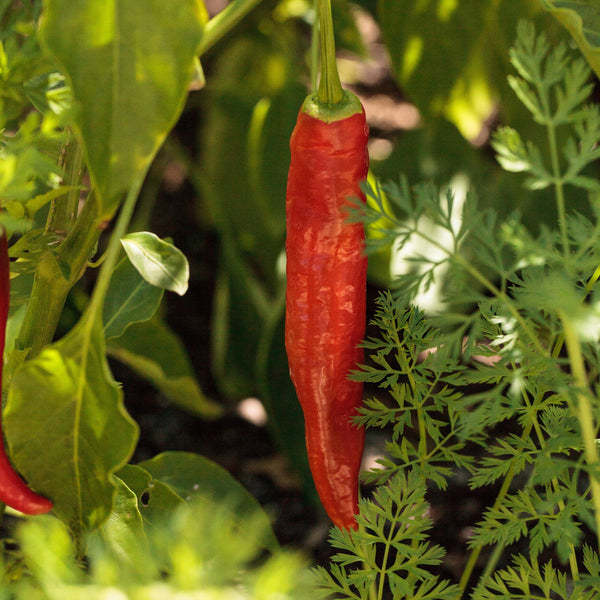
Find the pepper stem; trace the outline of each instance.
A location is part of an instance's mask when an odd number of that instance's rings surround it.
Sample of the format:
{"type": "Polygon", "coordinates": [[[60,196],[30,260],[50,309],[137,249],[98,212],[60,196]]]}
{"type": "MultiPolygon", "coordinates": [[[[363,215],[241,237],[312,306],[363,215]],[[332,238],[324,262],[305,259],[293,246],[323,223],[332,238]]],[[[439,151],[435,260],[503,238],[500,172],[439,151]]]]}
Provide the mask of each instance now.
{"type": "Polygon", "coordinates": [[[318,5],[318,14],[320,26],[321,58],[321,74],[318,92],[318,99],[320,103],[327,104],[337,104],[343,101],[344,97],[343,91],[337,68],[332,14],[331,9],[331,0],[319,0],[318,5]]]}

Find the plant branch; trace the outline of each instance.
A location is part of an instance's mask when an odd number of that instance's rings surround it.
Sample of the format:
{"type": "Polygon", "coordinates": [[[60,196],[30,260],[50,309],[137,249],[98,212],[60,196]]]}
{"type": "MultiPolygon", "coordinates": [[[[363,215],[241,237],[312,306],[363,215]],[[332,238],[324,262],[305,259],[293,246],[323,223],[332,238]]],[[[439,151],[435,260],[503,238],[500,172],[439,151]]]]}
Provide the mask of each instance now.
{"type": "Polygon", "coordinates": [[[128,227],[132,217],[144,178],[146,172],[142,172],[134,182],[128,193],[124,203],[119,214],[107,248],[96,284],[89,304],[83,317],[93,323],[102,311],[104,301],[110,282],[111,278],[119,257],[121,245],[121,240],[127,232],[128,227]]]}
{"type": "Polygon", "coordinates": [[[574,411],[581,428],[584,447],[584,457],[590,469],[590,483],[595,516],[598,542],[600,549],[600,483],[598,479],[597,470],[600,465],[597,449],[596,438],[596,427],[594,413],[590,401],[591,392],[589,387],[579,338],[570,318],[565,312],[561,312],[560,317],[563,323],[564,335],[572,373],[577,387],[575,392],[576,404],[574,411]]]}
{"type": "Polygon", "coordinates": [[[463,258],[460,254],[454,253],[450,251],[442,244],[431,237],[416,229],[415,233],[419,235],[424,240],[445,253],[450,261],[451,259],[468,273],[486,289],[505,304],[537,350],[543,355],[547,355],[547,351],[540,342],[537,336],[515,306],[511,298],[496,286],[471,263],[463,258]]]}
{"type": "Polygon", "coordinates": [[[54,233],[61,239],[65,238],[70,231],[77,218],[78,209],[80,198],[80,190],[84,165],[84,154],[82,145],[76,137],[69,136],[63,148],[61,155],[61,163],[64,169],[63,180],[71,189],[65,198],[54,199],[51,203],[45,229],[54,233]]]}
{"type": "Polygon", "coordinates": [[[18,347],[29,348],[28,358],[34,358],[44,346],[52,341],[68,293],[84,272],[87,262],[95,247],[102,231],[102,223],[99,219],[97,201],[92,192],[85,203],[70,233],[63,243],[54,250],[48,249],[44,252],[37,267],[26,313],[18,335],[18,347]]]}
{"type": "MultiPolygon", "coordinates": [[[[559,225],[564,256],[568,256],[570,252],[566,216],[566,209],[563,180],[561,175],[556,136],[556,129],[549,114],[548,116],[547,129],[548,140],[554,184],[559,225]]],[[[542,97],[543,102],[546,99],[542,97]]]]}
{"type": "Polygon", "coordinates": [[[230,31],[253,9],[263,0],[234,0],[228,6],[208,21],[204,29],[203,36],[198,51],[198,55],[202,56],[230,31]]]}
{"type": "Polygon", "coordinates": [[[340,103],[344,97],[337,67],[335,46],[335,42],[330,0],[319,0],[318,4],[319,26],[321,49],[321,76],[318,91],[318,99],[320,103],[331,105],[340,103]]]}

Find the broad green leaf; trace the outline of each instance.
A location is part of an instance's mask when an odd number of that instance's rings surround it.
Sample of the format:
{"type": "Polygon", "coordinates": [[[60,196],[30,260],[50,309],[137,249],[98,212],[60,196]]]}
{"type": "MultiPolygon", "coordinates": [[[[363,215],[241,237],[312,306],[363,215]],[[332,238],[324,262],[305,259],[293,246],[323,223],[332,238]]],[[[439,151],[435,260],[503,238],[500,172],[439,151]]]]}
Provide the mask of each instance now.
{"type": "Polygon", "coordinates": [[[160,305],[163,295],[163,290],[146,282],[127,257],[124,257],[113,272],[103,307],[104,334],[106,339],[120,336],[130,324],[151,319],[160,305]]]}
{"type": "Polygon", "coordinates": [[[289,139],[302,102],[306,94],[306,88],[294,83],[288,85],[275,95],[261,98],[255,106],[248,127],[247,141],[248,179],[253,199],[270,236],[283,239],[285,232],[285,203],[281,201],[285,194],[290,158],[289,139]]]}
{"type": "Polygon", "coordinates": [[[188,288],[189,272],[189,264],[183,253],[174,246],[150,232],[140,232],[129,234],[123,238],[121,242],[129,259],[141,275],[147,282],[156,287],[173,291],[180,295],[185,294],[188,288]]]}
{"type": "Polygon", "coordinates": [[[208,418],[218,417],[222,411],[221,407],[204,396],[194,376],[192,366],[181,342],[167,326],[155,318],[153,321],[132,324],[120,337],[111,339],[108,344],[108,353],[134,370],[137,374],[149,381],[169,399],[184,409],[208,418]]]}
{"type": "Polygon", "coordinates": [[[600,79],[600,3],[596,0],[542,0],[543,4],[570,33],[578,45],[581,51],[596,74],[600,79]]]}
{"type": "Polygon", "coordinates": [[[137,508],[145,523],[152,525],[160,524],[170,517],[174,510],[185,501],[166,484],[154,478],[149,472],[138,466],[128,464],[118,471],[117,475],[137,497],[137,508]]]}
{"type": "Polygon", "coordinates": [[[46,0],[40,31],[40,36],[47,49],[61,65],[72,86],[75,108],[75,121],[85,145],[88,164],[106,216],[112,215],[124,193],[131,187],[133,181],[145,171],[181,112],[194,71],[194,60],[201,37],[204,13],[198,0],[138,0],[131,2],[108,0],[46,0]]]}
{"type": "Polygon", "coordinates": [[[138,504],[137,495],[120,479],[115,477],[117,490],[111,514],[98,530],[92,534],[90,543],[103,545],[109,553],[121,558],[121,567],[143,579],[147,579],[153,575],[152,562],[147,560],[149,550],[149,546],[138,504]]]}
{"type": "Polygon", "coordinates": [[[86,531],[92,530],[105,521],[111,511],[115,490],[112,474],[127,462],[137,442],[138,428],[124,408],[121,390],[113,379],[106,361],[103,336],[100,324],[96,322],[89,332],[80,324],[59,341],[46,347],[37,357],[24,363],[15,373],[8,394],[4,416],[4,429],[10,455],[16,467],[37,491],[52,499],[55,513],[66,523],[77,538],[86,531]]]}
{"type": "Polygon", "coordinates": [[[265,293],[264,287],[245,263],[231,236],[223,236],[221,250],[222,254],[215,288],[212,330],[212,366],[222,393],[232,398],[240,398],[253,393],[255,389],[255,359],[258,343],[264,329],[264,322],[273,310],[265,293]]]}
{"type": "Polygon", "coordinates": [[[204,499],[213,502],[235,506],[235,512],[242,527],[246,518],[258,515],[264,520],[266,536],[263,541],[266,548],[274,549],[278,547],[278,543],[272,530],[267,516],[263,511],[256,499],[235,479],[224,469],[215,463],[201,456],[192,453],[180,452],[165,452],[149,460],[141,462],[138,466],[151,474],[153,478],[167,485],[177,494],[185,500],[204,499]]]}
{"type": "Polygon", "coordinates": [[[513,39],[518,19],[531,16],[540,10],[536,0],[513,0],[506,2],[491,0],[378,0],[378,16],[395,75],[403,90],[425,115],[443,115],[455,124],[466,138],[473,140],[480,134],[482,126],[490,116],[500,96],[504,99],[506,70],[509,46],[513,39]]]}
{"type": "MultiPolygon", "coordinates": [[[[201,98],[203,113],[206,117],[206,126],[202,128],[202,145],[209,149],[201,163],[191,174],[202,195],[202,213],[208,212],[220,232],[232,237],[246,260],[252,263],[261,280],[271,286],[274,272],[273,267],[282,247],[285,221],[284,208],[285,189],[289,162],[289,141],[301,103],[307,92],[298,85],[297,56],[290,53],[289,43],[281,44],[282,36],[269,37],[245,36],[233,39],[222,49],[214,66],[213,77],[219,78],[219,86],[208,86],[201,98]]],[[[285,30],[289,36],[297,35],[295,31],[285,30]]]]}

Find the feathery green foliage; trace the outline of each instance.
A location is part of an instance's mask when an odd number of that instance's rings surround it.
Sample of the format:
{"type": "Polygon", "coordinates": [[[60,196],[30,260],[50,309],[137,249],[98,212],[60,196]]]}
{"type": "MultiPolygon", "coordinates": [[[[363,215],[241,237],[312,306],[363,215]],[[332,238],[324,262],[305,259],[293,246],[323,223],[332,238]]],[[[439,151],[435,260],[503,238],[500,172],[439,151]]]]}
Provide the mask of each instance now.
{"type": "Polygon", "coordinates": [[[498,128],[491,143],[504,170],[525,173],[524,185],[534,190],[553,188],[558,227],[531,231],[521,220],[515,200],[512,213],[501,223],[494,210],[480,210],[475,192],[468,190],[463,203],[451,185],[441,190],[429,182],[412,186],[404,177],[397,182],[375,182],[366,187],[370,202],[360,218],[374,231],[368,252],[391,246],[406,265],[393,290],[380,295],[373,323],[379,333],[364,342],[368,360],[351,377],[378,386],[379,394],[366,400],[356,423],[391,431],[385,455],[365,479],[378,486],[372,500],[362,502],[357,533],[335,533],[331,542],[343,551],[334,557],[331,573],[319,572],[321,585],[345,598],[383,598],[387,588],[394,598],[460,598],[474,584],[473,599],[599,598],[598,546],[600,533],[600,462],[597,449],[599,368],[600,306],[595,286],[600,274],[600,182],[593,166],[600,156],[600,108],[587,102],[592,90],[589,66],[563,45],[553,46],[528,23],[522,22],[510,58],[516,72],[508,82],[540,128],[540,135],[530,141],[508,126],[498,128]],[[495,485],[496,497],[473,529],[468,544],[471,554],[458,588],[435,575],[431,567],[441,562],[443,549],[429,545],[426,491],[445,488],[457,472],[468,474],[471,488],[495,485]],[[434,287],[442,301],[436,311],[425,311],[415,303],[434,287]],[[470,580],[481,552],[491,553],[479,583],[470,580]],[[568,206],[570,192],[588,198],[588,209],[578,212],[568,206]],[[501,557],[508,567],[496,570],[501,557]]]}

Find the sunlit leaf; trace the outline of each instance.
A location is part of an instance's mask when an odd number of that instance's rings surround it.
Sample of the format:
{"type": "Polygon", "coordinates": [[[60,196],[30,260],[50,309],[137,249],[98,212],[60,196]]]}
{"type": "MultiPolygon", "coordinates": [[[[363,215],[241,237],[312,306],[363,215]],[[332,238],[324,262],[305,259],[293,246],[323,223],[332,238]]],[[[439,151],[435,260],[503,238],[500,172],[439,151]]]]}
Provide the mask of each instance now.
{"type": "Polygon", "coordinates": [[[138,436],[138,427],[123,407],[122,392],[112,377],[105,357],[103,335],[98,323],[89,332],[80,324],[61,340],[47,347],[35,358],[25,363],[14,375],[8,395],[4,417],[5,434],[11,457],[17,468],[38,491],[52,499],[55,513],[66,522],[73,533],[79,535],[100,525],[110,515],[115,489],[112,473],[126,463],[132,453],[138,436]]]}
{"type": "Polygon", "coordinates": [[[159,238],[155,234],[148,232],[129,233],[121,242],[131,262],[146,281],[154,286],[176,292],[177,294],[182,295],[187,291],[189,276],[189,264],[183,253],[171,244],[159,238]]]}
{"type": "Polygon", "coordinates": [[[99,194],[105,216],[110,216],[136,177],[147,169],[153,157],[180,114],[194,70],[195,55],[200,41],[204,14],[197,0],[140,0],[133,2],[116,2],[112,0],[47,0],[40,31],[42,41],[64,70],[72,87],[76,112],[75,121],[85,144],[88,164],[99,194]]]}

